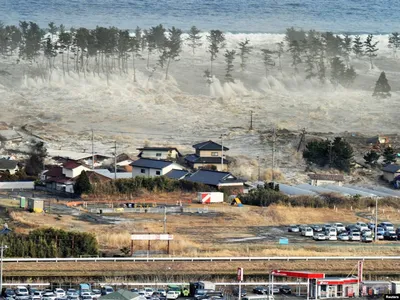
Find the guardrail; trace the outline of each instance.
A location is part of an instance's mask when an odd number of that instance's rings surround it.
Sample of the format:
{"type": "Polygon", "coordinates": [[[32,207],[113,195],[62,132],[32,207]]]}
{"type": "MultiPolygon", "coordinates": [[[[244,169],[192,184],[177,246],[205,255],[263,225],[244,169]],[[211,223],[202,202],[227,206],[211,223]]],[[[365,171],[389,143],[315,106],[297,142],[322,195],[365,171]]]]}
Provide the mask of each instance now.
{"type": "Polygon", "coordinates": [[[4,258],[3,262],[34,262],[38,263],[43,262],[98,262],[219,262],[242,261],[320,261],[360,261],[383,260],[400,260],[400,256],[366,256],[362,257],[358,256],[340,256],[318,257],[307,257],[300,256],[296,257],[93,257],[59,258],[4,258]]]}

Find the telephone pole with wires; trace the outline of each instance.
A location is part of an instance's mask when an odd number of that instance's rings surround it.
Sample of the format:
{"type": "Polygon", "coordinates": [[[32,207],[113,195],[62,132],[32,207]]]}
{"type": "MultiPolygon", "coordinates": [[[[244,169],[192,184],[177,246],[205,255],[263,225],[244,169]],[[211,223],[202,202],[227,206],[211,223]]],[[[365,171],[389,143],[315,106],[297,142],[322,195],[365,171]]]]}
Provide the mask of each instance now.
{"type": "Polygon", "coordinates": [[[221,171],[224,171],[224,150],[223,141],[223,137],[227,135],[226,134],[222,134],[220,135],[221,143],[221,171]]]}
{"type": "Polygon", "coordinates": [[[114,154],[113,152],[114,156],[114,178],[116,181],[117,177],[117,143],[118,142],[114,141],[114,154]]]}
{"type": "Polygon", "coordinates": [[[250,131],[253,130],[253,110],[251,110],[250,113],[250,125],[249,129],[250,131]]]}
{"type": "Polygon", "coordinates": [[[94,132],[92,128],[91,132],[92,136],[91,135],[92,150],[92,170],[94,170],[94,155],[95,157],[94,150],[94,132]]]}

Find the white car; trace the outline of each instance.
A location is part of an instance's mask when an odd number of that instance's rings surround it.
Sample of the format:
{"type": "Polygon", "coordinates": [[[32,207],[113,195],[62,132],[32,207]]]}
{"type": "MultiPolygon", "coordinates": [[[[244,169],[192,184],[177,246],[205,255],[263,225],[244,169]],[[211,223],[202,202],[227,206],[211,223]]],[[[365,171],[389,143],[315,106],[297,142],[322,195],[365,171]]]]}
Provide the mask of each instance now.
{"type": "Polygon", "coordinates": [[[304,227],[306,228],[302,231],[301,235],[308,237],[313,237],[313,229],[310,227],[304,227]]]}
{"type": "Polygon", "coordinates": [[[71,288],[67,290],[66,295],[68,296],[73,295],[78,293],[76,289],[73,289],[71,288]]]}
{"type": "Polygon", "coordinates": [[[336,241],[337,239],[337,235],[335,235],[331,234],[333,235],[328,235],[326,236],[326,240],[332,241],[336,241]]]}
{"type": "Polygon", "coordinates": [[[326,236],[322,233],[316,233],[313,237],[314,240],[318,241],[322,241],[326,240],[326,236]]]}
{"type": "Polygon", "coordinates": [[[341,232],[346,231],[345,226],[341,223],[335,223],[334,222],[333,227],[336,228],[337,232],[341,232]]]}
{"type": "Polygon", "coordinates": [[[385,231],[393,231],[394,229],[394,227],[392,223],[388,222],[382,222],[378,225],[382,227],[383,227],[385,231]]]}
{"type": "Polygon", "coordinates": [[[164,289],[157,289],[157,292],[161,294],[162,296],[166,297],[167,291],[164,289]]]}
{"type": "Polygon", "coordinates": [[[349,234],[349,240],[352,241],[360,241],[361,239],[361,234],[358,232],[353,232],[349,234]]]}
{"type": "Polygon", "coordinates": [[[62,289],[61,288],[57,288],[54,290],[54,294],[55,294],[57,298],[61,298],[66,296],[66,292],[62,289]]]}
{"type": "Polygon", "coordinates": [[[357,221],[356,226],[360,231],[367,230],[369,229],[367,224],[363,222],[358,222],[357,221]]]}
{"type": "Polygon", "coordinates": [[[346,233],[342,233],[340,234],[339,234],[337,238],[339,239],[337,240],[344,241],[349,241],[349,235],[346,233]]]}
{"type": "Polygon", "coordinates": [[[82,295],[81,298],[81,300],[93,300],[93,297],[90,295],[82,295]]]}
{"type": "Polygon", "coordinates": [[[40,300],[42,297],[43,292],[41,291],[35,291],[31,297],[32,300],[40,300]]]}
{"type": "Polygon", "coordinates": [[[152,296],[154,292],[153,288],[147,287],[144,288],[145,295],[146,297],[150,297],[152,296]]]}
{"type": "Polygon", "coordinates": [[[367,236],[372,236],[372,232],[369,228],[368,230],[363,230],[362,233],[363,237],[364,235],[367,236]]]}
{"type": "Polygon", "coordinates": [[[18,286],[15,291],[16,296],[29,296],[29,291],[26,287],[22,286],[18,286]]]}
{"type": "Polygon", "coordinates": [[[79,294],[77,293],[73,294],[71,294],[67,296],[67,300],[79,300],[79,294]]]}
{"type": "Polygon", "coordinates": [[[179,297],[180,293],[179,291],[168,291],[166,295],[166,299],[177,299],[179,297]]]}

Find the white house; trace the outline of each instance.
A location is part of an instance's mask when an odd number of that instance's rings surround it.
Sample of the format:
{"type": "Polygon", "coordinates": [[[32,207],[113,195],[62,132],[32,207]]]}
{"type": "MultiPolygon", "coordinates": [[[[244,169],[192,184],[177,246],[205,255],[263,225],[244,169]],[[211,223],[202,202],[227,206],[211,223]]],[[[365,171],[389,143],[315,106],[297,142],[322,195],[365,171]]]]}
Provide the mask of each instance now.
{"type": "Polygon", "coordinates": [[[183,166],[173,162],[164,160],[152,159],[141,158],[131,164],[132,168],[132,177],[141,176],[153,177],[156,176],[161,176],[166,174],[172,170],[184,170],[183,166]]]}
{"type": "Polygon", "coordinates": [[[164,160],[175,160],[181,156],[180,152],[176,148],[172,147],[145,147],[136,149],[140,151],[138,157],[142,158],[146,158],[164,160]]]}
{"type": "Polygon", "coordinates": [[[74,178],[78,176],[83,172],[81,171],[88,171],[91,169],[75,161],[71,160],[70,160],[66,162],[65,162],[62,167],[62,174],[67,178],[74,178]]]}
{"type": "Polygon", "coordinates": [[[332,184],[340,186],[342,185],[344,180],[344,176],[341,174],[308,174],[308,176],[310,180],[310,185],[317,186],[332,184]]]}
{"type": "Polygon", "coordinates": [[[12,175],[16,173],[17,170],[18,172],[18,162],[14,160],[2,159],[0,159],[0,171],[4,171],[2,172],[8,171],[12,175]]]}

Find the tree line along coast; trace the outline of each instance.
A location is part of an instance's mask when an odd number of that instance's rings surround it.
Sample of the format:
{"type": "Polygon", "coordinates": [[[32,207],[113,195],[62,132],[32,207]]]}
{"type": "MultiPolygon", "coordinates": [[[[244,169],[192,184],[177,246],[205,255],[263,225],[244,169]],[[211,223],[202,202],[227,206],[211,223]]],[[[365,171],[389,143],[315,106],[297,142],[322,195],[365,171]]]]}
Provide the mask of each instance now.
{"type": "MultiPolygon", "coordinates": [[[[64,77],[71,72],[96,75],[106,74],[108,79],[110,74],[127,74],[131,68],[133,75],[133,82],[137,81],[136,73],[138,60],[145,60],[149,78],[156,72],[163,72],[167,80],[171,64],[178,63],[184,46],[188,47],[194,56],[200,50],[206,49],[206,54],[209,58],[209,66],[203,72],[206,82],[212,83],[215,70],[214,62],[222,55],[225,64],[224,77],[225,82],[235,82],[234,71],[244,72],[248,67],[250,55],[256,54],[265,71],[266,78],[273,70],[283,72],[283,63],[291,68],[294,74],[300,74],[306,80],[317,80],[324,84],[329,82],[335,86],[351,87],[357,75],[356,68],[351,64],[353,59],[367,59],[372,70],[380,46],[373,35],[369,34],[364,41],[360,36],[341,35],[330,32],[306,31],[288,27],[282,41],[257,49],[247,37],[228,49],[225,33],[217,29],[204,33],[194,25],[186,33],[181,29],[174,27],[167,29],[162,24],[146,29],[137,28],[132,32],[114,27],[97,26],[94,30],[82,27],[68,29],[63,25],[58,26],[53,22],[49,23],[47,28],[41,28],[37,23],[22,21],[17,25],[5,25],[0,21],[0,54],[13,60],[17,57],[17,62],[26,61],[31,69],[25,70],[32,76],[40,76],[50,81],[52,71],[61,67],[64,77]],[[55,57],[61,57],[57,65],[55,57]],[[37,72],[38,67],[46,72],[37,72]],[[237,59],[239,68],[235,68],[237,59]]],[[[397,58],[397,53],[400,48],[400,34],[395,32],[390,35],[387,46],[393,51],[393,56],[397,58]]],[[[377,96],[390,96],[390,85],[385,81],[386,75],[382,73],[378,89],[373,92],[377,96]]]]}

